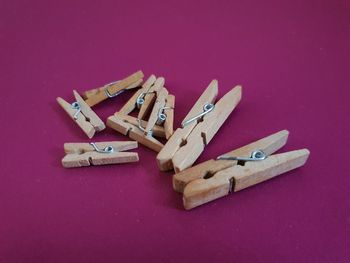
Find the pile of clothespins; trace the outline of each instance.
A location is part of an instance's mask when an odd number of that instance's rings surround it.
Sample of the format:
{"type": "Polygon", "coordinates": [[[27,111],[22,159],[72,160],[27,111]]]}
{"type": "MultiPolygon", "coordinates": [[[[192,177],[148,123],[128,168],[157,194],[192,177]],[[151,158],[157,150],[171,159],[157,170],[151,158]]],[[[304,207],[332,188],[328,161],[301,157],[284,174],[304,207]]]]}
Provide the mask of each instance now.
{"type": "Polygon", "coordinates": [[[77,92],[73,91],[76,102],[69,103],[61,98],[56,98],[59,104],[86,134],[91,139],[96,132],[104,130],[107,126],[135,141],[124,141],[80,143],[65,143],[64,148],[66,155],[62,160],[63,166],[68,168],[75,167],[135,162],[139,160],[138,153],[124,151],[137,148],[139,143],[157,152],[157,163],[160,170],[165,171],[174,170],[173,183],[174,190],[183,194],[183,201],[185,209],[190,209],[237,191],[259,183],[304,165],[308,158],[310,152],[306,149],[297,150],[279,154],[271,155],[286,144],[289,132],[284,130],[220,156],[215,160],[210,160],[192,167],[194,163],[234,109],[241,100],[241,86],[236,86],[215,103],[218,92],[218,84],[216,80],[212,81],[197,101],[184,119],[181,127],[173,131],[175,96],[170,94],[164,86],[165,82],[164,78],[152,75],[145,81],[141,70],[121,80],[105,85],[104,87],[87,91],[81,97],[77,92]],[[91,108],[95,105],[107,99],[112,98],[125,91],[135,89],[135,93],[119,111],[107,119],[106,125],[91,108]],[[130,115],[134,110],[138,110],[137,118],[130,115]],[[156,138],[162,138],[168,142],[164,144],[156,138]]]}

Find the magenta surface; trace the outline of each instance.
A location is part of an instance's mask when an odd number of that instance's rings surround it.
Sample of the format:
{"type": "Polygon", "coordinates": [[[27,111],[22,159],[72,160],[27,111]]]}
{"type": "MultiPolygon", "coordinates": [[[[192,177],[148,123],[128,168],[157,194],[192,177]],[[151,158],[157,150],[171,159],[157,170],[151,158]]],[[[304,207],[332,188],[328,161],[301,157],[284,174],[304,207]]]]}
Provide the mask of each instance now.
{"type": "MultiPolygon", "coordinates": [[[[0,218],[0,262],[152,262],[350,262],[350,210],[349,127],[350,1],[171,1],[98,1],[94,4],[83,1],[36,1],[0,0],[1,135],[0,218]],[[140,163],[65,170],[61,165],[64,142],[90,142],[81,130],[72,122],[55,101],[58,95],[72,102],[72,89],[81,91],[100,86],[132,73],[141,68],[147,76],[153,73],[166,78],[166,86],[176,97],[175,127],[179,126],[185,115],[212,79],[219,79],[219,98],[237,84],[243,85],[243,100],[208,146],[197,163],[211,158],[283,129],[290,130],[290,140],[281,152],[308,147],[312,153],[306,166],[269,181],[190,211],[183,210],[181,196],[172,190],[171,173],[158,172],[155,160],[156,154],[140,145],[140,163]]],[[[122,106],[133,93],[124,94],[94,108],[104,120],[122,106]]],[[[94,141],[128,139],[108,129],[94,137],[94,141]]]]}

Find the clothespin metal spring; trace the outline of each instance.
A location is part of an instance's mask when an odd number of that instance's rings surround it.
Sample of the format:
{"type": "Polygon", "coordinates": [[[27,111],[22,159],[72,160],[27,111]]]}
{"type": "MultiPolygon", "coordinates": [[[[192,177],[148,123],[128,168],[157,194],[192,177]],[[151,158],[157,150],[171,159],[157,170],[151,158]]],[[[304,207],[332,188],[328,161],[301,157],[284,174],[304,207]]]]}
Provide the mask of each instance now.
{"type": "Polygon", "coordinates": [[[164,112],[164,110],[169,109],[175,109],[172,107],[165,106],[167,107],[163,107],[159,109],[158,114],[158,118],[156,124],[159,125],[163,124],[165,121],[167,117],[167,116],[164,112]]]}
{"type": "Polygon", "coordinates": [[[182,122],[182,127],[184,127],[190,123],[202,117],[212,111],[215,107],[215,105],[211,103],[206,103],[203,107],[203,112],[187,120],[182,122]]]}
{"type": "Polygon", "coordinates": [[[73,102],[71,105],[72,108],[75,109],[76,109],[76,111],[73,116],[73,117],[76,121],[78,119],[78,115],[81,111],[81,107],[79,103],[77,102],[73,102]]]}
{"type": "Polygon", "coordinates": [[[114,148],[111,146],[106,146],[106,147],[102,149],[98,148],[96,144],[92,142],[90,144],[94,149],[96,152],[103,153],[112,153],[114,152],[114,148]]]}
{"type": "Polygon", "coordinates": [[[155,93],[153,92],[143,92],[137,97],[136,102],[136,103],[138,110],[145,101],[144,97],[146,94],[155,93]]]}
{"type": "Polygon", "coordinates": [[[223,155],[216,158],[219,160],[229,160],[246,161],[261,161],[266,159],[267,157],[267,155],[261,150],[257,150],[252,152],[250,157],[246,157],[228,156],[223,155]]]}

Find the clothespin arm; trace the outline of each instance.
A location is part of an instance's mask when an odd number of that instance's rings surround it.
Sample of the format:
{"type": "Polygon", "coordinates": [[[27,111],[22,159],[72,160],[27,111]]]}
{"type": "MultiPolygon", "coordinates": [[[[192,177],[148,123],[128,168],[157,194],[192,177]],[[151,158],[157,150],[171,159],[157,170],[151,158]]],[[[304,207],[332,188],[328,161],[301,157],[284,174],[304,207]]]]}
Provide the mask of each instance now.
{"type": "MultiPolygon", "coordinates": [[[[102,87],[98,88],[91,89],[86,91],[83,93],[83,97],[85,100],[95,95],[100,92],[105,92],[105,90],[111,86],[115,85],[118,82],[116,82],[112,84],[108,84],[102,87]]],[[[142,83],[142,79],[139,80],[133,83],[124,89],[126,90],[130,90],[139,87],[142,83]]],[[[117,93],[123,90],[120,86],[115,93],[117,93]]]]}
{"type": "Polygon", "coordinates": [[[173,130],[174,116],[175,100],[175,96],[170,94],[169,94],[166,99],[166,106],[165,104],[166,110],[165,108],[166,114],[166,119],[164,123],[164,126],[166,138],[168,140],[172,135],[174,131],[173,130]]]}
{"type": "MultiPolygon", "coordinates": [[[[107,91],[112,95],[121,90],[124,89],[143,78],[144,76],[142,71],[137,71],[137,72],[127,77],[126,78],[107,87],[107,91]]],[[[108,97],[105,92],[98,92],[98,93],[89,97],[86,101],[87,104],[91,107],[103,101],[108,98],[108,97]]]]}
{"type": "Polygon", "coordinates": [[[145,130],[147,135],[150,131],[151,131],[156,124],[158,118],[159,112],[165,105],[166,101],[166,97],[168,96],[168,91],[165,87],[161,88],[159,92],[157,92],[157,96],[156,101],[154,105],[151,113],[145,130]]]}
{"type": "Polygon", "coordinates": [[[146,92],[152,87],[157,79],[156,76],[152,75],[143,83],[141,90],[140,88],[137,92],[134,93],[134,94],[127,102],[118,112],[123,114],[126,115],[130,114],[136,107],[136,103],[137,99],[141,93],[146,92]]]}
{"type": "MultiPolygon", "coordinates": [[[[95,144],[98,148],[102,149],[109,146],[112,146],[115,152],[128,151],[126,150],[134,149],[138,147],[138,143],[135,141],[111,141],[107,142],[96,142],[95,144]]],[[[92,152],[95,150],[93,146],[91,144],[87,143],[65,143],[64,145],[64,149],[65,153],[69,154],[72,153],[76,153],[80,154],[88,152],[92,152]]]]}
{"type": "Polygon", "coordinates": [[[208,202],[227,195],[231,192],[235,192],[257,184],[304,165],[308,158],[310,152],[306,149],[303,149],[284,153],[273,155],[262,161],[246,162],[244,166],[238,165],[233,166],[218,172],[211,177],[206,179],[198,179],[191,182],[184,188],[183,197],[184,207],[188,210],[208,202]]]}
{"type": "Polygon", "coordinates": [[[188,168],[182,172],[176,173],[173,175],[173,179],[172,181],[174,190],[180,193],[183,193],[184,189],[188,183],[189,184],[192,181],[205,178],[210,177],[219,171],[232,166],[233,165],[234,165],[232,161],[224,160],[216,160],[212,159],[207,161],[206,161],[195,166],[188,168]]]}

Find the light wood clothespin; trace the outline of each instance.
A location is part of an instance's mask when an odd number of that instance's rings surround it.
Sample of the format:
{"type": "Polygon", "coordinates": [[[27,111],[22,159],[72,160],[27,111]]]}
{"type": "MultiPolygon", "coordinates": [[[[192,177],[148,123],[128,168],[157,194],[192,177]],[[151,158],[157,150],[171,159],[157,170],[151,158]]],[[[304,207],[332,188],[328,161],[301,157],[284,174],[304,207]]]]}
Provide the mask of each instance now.
{"type": "Polygon", "coordinates": [[[217,160],[209,160],[185,170],[173,176],[173,186],[175,191],[183,193],[183,201],[185,209],[190,209],[227,195],[232,192],[236,192],[267,180],[284,173],[302,166],[306,163],[310,152],[306,149],[297,150],[278,154],[270,155],[285,145],[287,141],[289,132],[287,130],[283,130],[257,141],[218,157],[217,160]]]}
{"type": "Polygon", "coordinates": [[[162,149],[157,156],[157,162],[160,170],[165,171],[173,169],[177,172],[179,172],[189,167],[193,164],[203,151],[205,146],[208,144],[231,113],[239,102],[241,98],[241,86],[237,86],[226,94],[214,105],[218,92],[218,84],[217,80],[213,80],[197,101],[185,118],[182,124],[182,128],[177,129],[162,149]]]}
{"type": "Polygon", "coordinates": [[[107,120],[107,126],[125,135],[127,135],[132,139],[136,140],[140,143],[157,152],[161,150],[164,145],[153,136],[169,138],[173,132],[173,113],[175,100],[174,96],[169,94],[167,90],[164,86],[165,80],[161,77],[157,78],[152,74],[142,86],[122,108],[107,120]],[[140,110],[136,118],[128,115],[136,109],[140,110]],[[148,121],[143,121],[144,117],[151,111],[150,116],[148,121]]]}
{"type": "Polygon", "coordinates": [[[62,160],[62,165],[67,168],[82,167],[84,166],[97,165],[115,164],[122,163],[137,162],[139,159],[137,152],[122,152],[124,151],[137,148],[138,144],[134,141],[114,141],[112,142],[82,143],[65,143],[64,148],[66,155],[62,160]]]}
{"type": "Polygon", "coordinates": [[[131,89],[138,87],[139,87],[143,80],[144,75],[142,71],[137,71],[137,72],[129,76],[122,80],[113,82],[108,84],[103,87],[97,89],[89,90],[84,93],[84,97],[86,98],[86,103],[91,107],[107,99],[107,98],[111,98],[116,96],[126,90],[131,89]]]}
{"type": "Polygon", "coordinates": [[[71,104],[67,102],[59,96],[56,100],[67,113],[79,126],[85,133],[89,138],[92,138],[96,132],[100,131],[106,128],[105,124],[89,106],[82,98],[77,91],[73,90],[73,93],[76,101],[71,104]]]}

